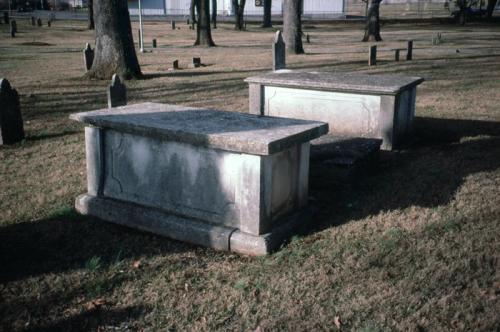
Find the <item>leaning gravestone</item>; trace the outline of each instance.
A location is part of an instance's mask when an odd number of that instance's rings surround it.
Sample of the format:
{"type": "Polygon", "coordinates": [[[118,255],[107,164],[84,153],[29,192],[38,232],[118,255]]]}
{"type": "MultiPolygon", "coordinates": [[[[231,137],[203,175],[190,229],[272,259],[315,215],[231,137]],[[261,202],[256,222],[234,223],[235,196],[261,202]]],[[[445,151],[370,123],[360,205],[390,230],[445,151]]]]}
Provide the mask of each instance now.
{"type": "Polygon", "coordinates": [[[38,27],[42,27],[42,22],[41,18],[38,18],[37,21],[37,25],[38,27]]]}
{"type": "Polygon", "coordinates": [[[86,43],[86,45],[84,49],[84,60],[86,71],[90,70],[91,66],[92,67],[94,56],[94,51],[91,47],[89,43],[86,43]]]}
{"type": "Polygon", "coordinates": [[[9,24],[10,22],[9,14],[8,12],[4,12],[3,15],[4,22],[5,24],[9,24]]]}
{"type": "Polygon", "coordinates": [[[377,59],[377,46],[375,45],[371,45],[369,49],[369,60],[368,65],[371,66],[376,65],[377,59]]]}
{"type": "Polygon", "coordinates": [[[408,60],[412,60],[413,43],[413,40],[409,40],[407,44],[407,55],[406,59],[408,60]]]}
{"type": "Polygon", "coordinates": [[[17,25],[17,24],[16,20],[12,19],[11,21],[10,19],[10,25],[11,31],[15,32],[14,33],[14,34],[18,32],[17,25]]]}
{"type": "Polygon", "coordinates": [[[36,18],[33,16],[31,16],[31,24],[32,26],[36,26],[36,18]]]}
{"type": "Polygon", "coordinates": [[[7,79],[0,79],[0,145],[15,143],[25,138],[24,133],[22,117],[20,109],[19,98],[17,91],[13,89],[7,79]]]}
{"type": "Polygon", "coordinates": [[[272,51],[273,49],[273,71],[274,71],[287,68],[286,67],[285,52],[285,43],[284,43],[281,31],[278,30],[275,35],[273,46],[272,51]]]}
{"type": "Polygon", "coordinates": [[[121,81],[118,75],[114,73],[111,84],[108,88],[107,94],[108,98],[108,106],[109,108],[127,105],[126,87],[121,81]]]}

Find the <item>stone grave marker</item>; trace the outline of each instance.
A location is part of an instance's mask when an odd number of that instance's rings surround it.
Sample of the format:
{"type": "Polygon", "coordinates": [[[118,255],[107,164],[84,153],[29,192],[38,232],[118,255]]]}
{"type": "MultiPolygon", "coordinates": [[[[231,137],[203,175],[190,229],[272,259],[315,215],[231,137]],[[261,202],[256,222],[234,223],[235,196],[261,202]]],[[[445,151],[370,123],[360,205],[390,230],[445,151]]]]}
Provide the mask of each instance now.
{"type": "Polygon", "coordinates": [[[118,75],[114,74],[112,78],[111,86],[110,84],[107,91],[108,101],[108,107],[110,108],[127,105],[126,87],[121,81],[118,75]]]}
{"type": "Polygon", "coordinates": [[[201,65],[201,58],[199,57],[193,57],[192,62],[193,67],[196,68],[200,67],[201,65]]]}
{"type": "Polygon", "coordinates": [[[47,26],[50,27],[51,27],[51,22],[50,18],[47,22],[47,26]]]}
{"type": "Polygon", "coordinates": [[[179,69],[179,62],[176,58],[176,60],[174,60],[172,64],[172,68],[175,70],[179,69]]]}
{"type": "Polygon", "coordinates": [[[17,25],[17,24],[16,20],[12,19],[11,21],[10,19],[10,24],[11,32],[12,30],[14,34],[18,32],[17,25]]]}
{"type": "Polygon", "coordinates": [[[42,22],[41,18],[38,18],[37,21],[37,25],[38,27],[42,27],[42,22]]]}
{"type": "Polygon", "coordinates": [[[275,35],[273,46],[272,51],[273,49],[273,71],[274,71],[286,68],[285,49],[285,44],[283,40],[282,34],[280,30],[278,30],[275,35]]]}
{"type": "Polygon", "coordinates": [[[407,44],[407,53],[406,60],[412,60],[413,43],[413,40],[409,40],[407,44]]]}
{"type": "Polygon", "coordinates": [[[32,26],[36,26],[36,18],[33,16],[31,16],[31,24],[32,26]]]}
{"type": "Polygon", "coordinates": [[[19,96],[16,90],[12,88],[8,80],[6,79],[0,79],[0,145],[9,144],[21,141],[25,137],[24,133],[22,117],[20,109],[19,96]]]}
{"type": "Polygon", "coordinates": [[[152,41],[152,47],[155,48],[157,47],[157,41],[158,40],[154,39],[152,41]]]}
{"type": "Polygon", "coordinates": [[[371,45],[369,49],[369,60],[368,65],[371,66],[376,65],[377,59],[377,46],[375,45],[371,45]]]}
{"type": "Polygon", "coordinates": [[[139,28],[138,33],[138,46],[140,49],[141,45],[141,32],[139,28]]]}
{"type": "Polygon", "coordinates": [[[171,26],[172,30],[175,30],[176,29],[176,25],[175,21],[171,21],[171,26]]]}
{"type": "Polygon", "coordinates": [[[91,47],[89,43],[86,43],[86,45],[84,49],[84,60],[86,71],[90,70],[91,66],[92,67],[94,56],[94,51],[91,47]]]}
{"type": "Polygon", "coordinates": [[[310,35],[308,34],[306,34],[306,43],[310,43],[310,35]]]}
{"type": "Polygon", "coordinates": [[[189,27],[190,23],[190,21],[189,17],[186,21],[186,23],[189,27]]]}
{"type": "Polygon", "coordinates": [[[3,19],[5,24],[9,24],[10,22],[10,20],[9,13],[5,11],[3,14],[3,19]]]}
{"type": "Polygon", "coordinates": [[[10,26],[10,34],[11,38],[15,38],[15,30],[11,24],[10,26]]]}

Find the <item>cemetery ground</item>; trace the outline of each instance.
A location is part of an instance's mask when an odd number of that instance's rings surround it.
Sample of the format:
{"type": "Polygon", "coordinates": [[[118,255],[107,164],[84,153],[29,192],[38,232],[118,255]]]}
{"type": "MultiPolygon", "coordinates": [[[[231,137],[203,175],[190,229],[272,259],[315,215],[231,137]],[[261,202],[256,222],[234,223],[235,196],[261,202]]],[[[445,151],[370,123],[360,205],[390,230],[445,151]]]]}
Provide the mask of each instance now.
{"type": "MultiPolygon", "coordinates": [[[[50,27],[31,27],[28,21],[19,21],[17,37],[10,39],[6,25],[0,25],[0,77],[7,77],[20,94],[26,137],[22,143],[0,147],[0,330],[50,331],[61,330],[256,330],[348,330],[371,331],[400,330],[464,330],[491,331],[500,329],[500,224],[500,26],[471,24],[466,26],[396,24],[383,26],[377,66],[367,67],[368,44],[359,42],[362,37],[361,25],[331,24],[305,24],[305,32],[311,35],[311,44],[304,44],[307,55],[287,56],[287,66],[294,69],[399,74],[424,77],[427,81],[417,89],[415,139],[403,150],[381,153],[379,166],[347,179],[340,170],[323,163],[311,163],[310,198],[314,227],[293,239],[279,251],[266,257],[254,258],[194,246],[77,215],[73,209],[75,196],[86,191],[83,126],[68,119],[69,114],[106,107],[105,88],[110,82],[83,80],[83,46],[93,40],[93,33],[86,30],[84,22],[56,21],[50,27]],[[414,39],[414,61],[393,62],[392,48],[404,47],[406,39],[414,39]],[[441,31],[442,43],[432,46],[432,35],[441,31]]],[[[243,78],[271,69],[271,45],[274,30],[248,25],[248,32],[235,32],[232,25],[221,24],[213,32],[218,48],[193,48],[194,32],[183,23],[173,32],[168,23],[145,23],[146,47],[156,37],[159,47],[152,52],[138,55],[146,79],[127,82],[129,103],[152,101],[244,112],[248,111],[248,88],[243,78]],[[184,69],[194,56],[200,56],[204,67],[169,71],[175,58],[184,69]]]]}

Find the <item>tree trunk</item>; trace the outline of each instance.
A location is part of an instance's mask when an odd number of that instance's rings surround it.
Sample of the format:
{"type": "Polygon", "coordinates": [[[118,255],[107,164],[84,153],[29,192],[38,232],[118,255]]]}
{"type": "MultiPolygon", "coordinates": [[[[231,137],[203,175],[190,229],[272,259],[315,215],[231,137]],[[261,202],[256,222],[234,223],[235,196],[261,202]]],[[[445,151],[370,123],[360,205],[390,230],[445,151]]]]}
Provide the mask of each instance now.
{"type": "Polygon", "coordinates": [[[486,10],[486,16],[489,18],[491,18],[497,2],[497,0],[488,0],[488,2],[486,10]]]}
{"type": "Polygon", "coordinates": [[[197,38],[194,45],[199,46],[206,46],[210,47],[212,46],[216,46],[213,40],[211,35],[210,20],[210,0],[197,0],[197,10],[198,14],[197,27],[197,38]]]}
{"type": "Polygon", "coordinates": [[[93,0],[88,0],[88,29],[90,30],[94,30],[95,26],[94,21],[93,4],[93,0]]]}
{"type": "Polygon", "coordinates": [[[296,54],[303,54],[304,52],[302,41],[302,28],[301,24],[302,4],[302,0],[284,0],[284,12],[283,35],[287,50],[288,50],[296,54]]]}
{"type": "Polygon", "coordinates": [[[244,9],[246,2],[246,0],[232,0],[233,8],[235,12],[235,29],[240,30],[244,30],[244,9]]]}
{"type": "Polygon", "coordinates": [[[90,78],[110,79],[114,73],[125,79],[138,78],[142,76],[135,50],[134,45],[128,8],[127,0],[96,0],[94,4],[94,11],[96,40],[95,55],[92,67],[85,75],[90,78]]]}
{"type": "Polygon", "coordinates": [[[362,41],[364,42],[369,41],[382,41],[380,34],[380,26],[379,9],[381,0],[371,0],[366,19],[365,30],[365,34],[362,41]]]}
{"type": "Polygon", "coordinates": [[[271,11],[272,7],[272,0],[264,0],[263,5],[264,12],[263,17],[263,22],[262,26],[263,28],[267,28],[272,27],[271,11]]]}
{"type": "Polygon", "coordinates": [[[457,0],[457,5],[459,8],[459,10],[455,17],[459,25],[465,25],[466,21],[467,11],[467,1],[465,0],[457,0]]]}
{"type": "Polygon", "coordinates": [[[212,20],[213,28],[216,29],[217,29],[217,0],[212,0],[212,20]]]}
{"type": "Polygon", "coordinates": [[[190,5],[190,19],[192,27],[194,28],[194,26],[196,23],[196,12],[197,0],[191,0],[190,5]]]}

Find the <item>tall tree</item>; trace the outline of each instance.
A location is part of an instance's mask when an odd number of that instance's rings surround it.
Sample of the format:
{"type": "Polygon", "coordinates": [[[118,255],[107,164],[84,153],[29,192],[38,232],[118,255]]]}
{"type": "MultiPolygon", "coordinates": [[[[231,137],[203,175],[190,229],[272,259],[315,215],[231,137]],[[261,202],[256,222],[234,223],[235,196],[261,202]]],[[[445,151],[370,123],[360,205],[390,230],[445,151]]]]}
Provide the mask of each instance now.
{"type": "Polygon", "coordinates": [[[302,26],[301,22],[302,6],[302,0],[284,0],[284,12],[283,35],[287,50],[288,50],[296,54],[300,54],[304,53],[302,41],[302,26]]]}
{"type": "Polygon", "coordinates": [[[217,29],[217,0],[212,0],[212,20],[213,28],[216,29],[217,29]]]}
{"type": "Polygon", "coordinates": [[[455,4],[459,7],[459,11],[455,14],[455,20],[456,18],[458,24],[463,25],[465,25],[466,22],[468,5],[467,0],[457,0],[455,4]]]}
{"type": "Polygon", "coordinates": [[[496,6],[497,2],[497,0],[488,0],[486,11],[486,16],[489,18],[491,18],[494,10],[496,6]]]}
{"type": "Polygon", "coordinates": [[[196,7],[198,3],[198,1],[196,0],[191,0],[190,3],[190,18],[192,27],[194,28],[194,26],[196,23],[196,7]]]}
{"type": "Polygon", "coordinates": [[[95,26],[94,21],[93,4],[93,0],[88,0],[88,29],[90,30],[94,30],[95,26]]]}
{"type": "Polygon", "coordinates": [[[94,61],[86,76],[91,78],[106,79],[111,79],[114,72],[125,79],[142,77],[142,75],[134,47],[129,14],[127,0],[95,0],[94,5],[94,11],[96,42],[94,61]]]}
{"type": "Polygon", "coordinates": [[[382,41],[380,34],[380,22],[379,9],[381,0],[370,0],[370,2],[367,15],[366,14],[365,32],[364,36],[362,40],[363,42],[372,41],[382,41]]]}
{"type": "Polygon", "coordinates": [[[232,4],[235,15],[235,29],[239,30],[243,30],[244,28],[244,9],[246,2],[246,0],[232,0],[232,4]]]}
{"type": "Polygon", "coordinates": [[[199,46],[206,46],[210,47],[212,46],[216,46],[212,38],[210,24],[210,0],[196,0],[196,6],[198,15],[197,24],[197,38],[194,45],[199,46]]]}
{"type": "Polygon", "coordinates": [[[272,10],[272,0],[264,0],[263,3],[263,10],[264,10],[262,27],[265,28],[272,27],[271,8],[272,10]]]}

